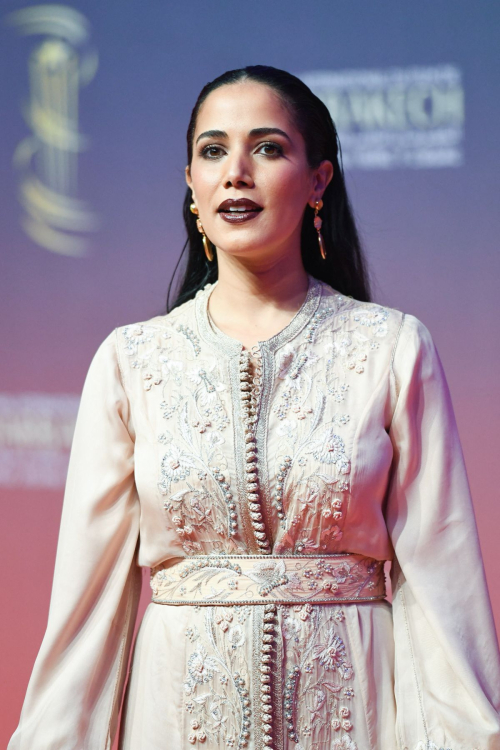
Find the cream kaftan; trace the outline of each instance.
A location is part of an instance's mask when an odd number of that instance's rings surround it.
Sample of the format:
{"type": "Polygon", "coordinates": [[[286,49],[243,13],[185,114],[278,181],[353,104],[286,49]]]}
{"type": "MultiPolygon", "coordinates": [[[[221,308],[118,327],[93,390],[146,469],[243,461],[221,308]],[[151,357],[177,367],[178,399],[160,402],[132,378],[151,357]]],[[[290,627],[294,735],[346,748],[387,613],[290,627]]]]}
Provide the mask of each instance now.
{"type": "Polygon", "coordinates": [[[212,284],[168,315],[115,330],[98,349],[86,380],[72,448],[47,629],[28,688],[19,725],[8,750],[106,750],[115,736],[140,589],[140,565],[153,568],[153,594],[164,584],[190,604],[150,604],[139,629],[127,690],[120,737],[122,750],[262,748],[318,750],[500,750],[500,664],[465,468],[445,375],[429,330],[415,317],[390,308],[351,299],[310,277],[307,297],[290,324],[251,353],[214,326],[206,311],[212,284]],[[321,597],[355,587],[361,576],[355,555],[392,562],[393,604],[369,596],[381,564],[369,567],[360,601],[323,603],[321,597]],[[234,554],[247,562],[249,583],[278,605],[247,604],[234,554]],[[172,583],[171,571],[187,571],[185,560],[203,567],[189,578],[191,588],[172,583]],[[296,603],[278,603],[287,592],[297,597],[296,603]]]}

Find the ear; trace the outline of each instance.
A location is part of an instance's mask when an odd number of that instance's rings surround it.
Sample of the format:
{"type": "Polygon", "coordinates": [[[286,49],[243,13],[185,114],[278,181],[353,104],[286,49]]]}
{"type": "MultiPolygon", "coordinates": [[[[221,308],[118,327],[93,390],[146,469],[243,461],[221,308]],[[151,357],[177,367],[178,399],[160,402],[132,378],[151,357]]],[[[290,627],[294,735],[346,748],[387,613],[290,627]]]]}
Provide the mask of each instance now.
{"type": "Polygon", "coordinates": [[[191,178],[189,165],[188,164],[185,168],[185,176],[186,182],[191,191],[191,194],[192,202],[196,204],[196,199],[194,191],[192,184],[192,180],[191,178]]]}
{"type": "Polygon", "coordinates": [[[334,169],[332,162],[328,160],[323,160],[315,171],[313,177],[313,191],[308,202],[311,207],[314,208],[316,201],[321,200],[324,192],[333,177],[334,169]]]}

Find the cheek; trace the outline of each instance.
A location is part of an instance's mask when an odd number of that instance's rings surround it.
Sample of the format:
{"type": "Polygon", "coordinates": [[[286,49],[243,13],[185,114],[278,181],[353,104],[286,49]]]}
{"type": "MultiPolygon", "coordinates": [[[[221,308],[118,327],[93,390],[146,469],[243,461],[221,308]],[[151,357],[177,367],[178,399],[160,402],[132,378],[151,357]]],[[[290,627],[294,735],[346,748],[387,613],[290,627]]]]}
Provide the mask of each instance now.
{"type": "Polygon", "coordinates": [[[262,184],[265,184],[267,201],[274,207],[281,206],[285,211],[289,209],[293,212],[302,211],[308,199],[308,177],[298,170],[286,165],[284,168],[271,175],[266,175],[262,184]]]}
{"type": "Polygon", "coordinates": [[[216,172],[216,170],[202,170],[192,169],[191,175],[192,181],[192,186],[199,202],[210,201],[213,194],[220,184],[220,177],[216,172]]]}
{"type": "Polygon", "coordinates": [[[303,175],[291,170],[284,170],[278,179],[274,178],[268,182],[266,193],[267,202],[271,210],[269,215],[273,217],[273,223],[283,228],[288,227],[294,227],[301,221],[304,209],[306,205],[309,194],[307,188],[307,182],[303,175]]]}

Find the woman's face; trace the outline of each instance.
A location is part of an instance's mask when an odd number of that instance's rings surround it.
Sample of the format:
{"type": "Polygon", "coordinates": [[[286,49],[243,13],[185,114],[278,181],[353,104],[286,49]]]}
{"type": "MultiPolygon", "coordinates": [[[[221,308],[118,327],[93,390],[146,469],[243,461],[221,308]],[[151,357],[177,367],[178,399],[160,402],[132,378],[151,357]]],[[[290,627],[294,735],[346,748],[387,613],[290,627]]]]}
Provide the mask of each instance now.
{"type": "Polygon", "coordinates": [[[199,218],[206,234],[218,250],[233,255],[252,257],[273,256],[276,260],[294,251],[300,253],[300,237],[303,214],[307,203],[313,207],[316,200],[320,199],[333,173],[331,161],[324,161],[316,170],[308,166],[303,137],[295,127],[287,110],[272,88],[249,80],[235,84],[224,85],[211,93],[200,108],[194,136],[192,164],[186,168],[186,180],[193,193],[193,200],[199,211],[199,218]],[[219,207],[225,200],[250,199],[262,209],[244,214],[229,213],[227,205],[221,213],[219,207]]]}

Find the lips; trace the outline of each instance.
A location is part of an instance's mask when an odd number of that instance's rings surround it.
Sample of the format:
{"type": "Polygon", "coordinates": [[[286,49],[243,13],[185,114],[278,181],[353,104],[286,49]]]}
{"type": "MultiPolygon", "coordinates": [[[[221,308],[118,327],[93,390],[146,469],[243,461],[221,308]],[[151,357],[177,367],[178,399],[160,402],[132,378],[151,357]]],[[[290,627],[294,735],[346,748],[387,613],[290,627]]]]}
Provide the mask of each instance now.
{"type": "Polygon", "coordinates": [[[218,209],[219,216],[226,222],[234,225],[254,219],[263,211],[263,207],[251,200],[246,198],[238,199],[227,199],[221,203],[218,209]]]}
{"type": "Polygon", "coordinates": [[[218,208],[218,213],[232,213],[236,214],[241,213],[245,213],[253,211],[262,211],[263,207],[251,200],[246,198],[241,198],[237,199],[227,199],[220,204],[218,208]]]}

